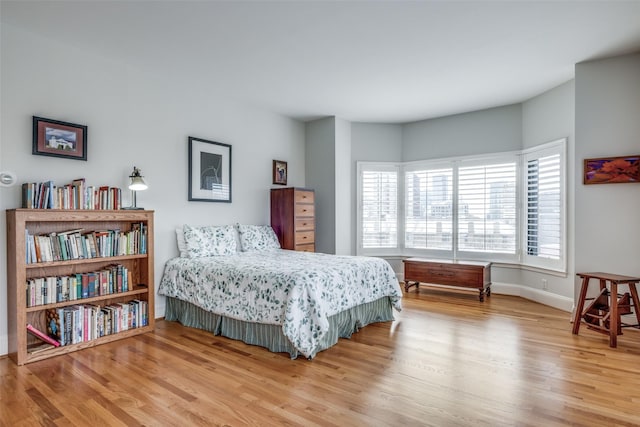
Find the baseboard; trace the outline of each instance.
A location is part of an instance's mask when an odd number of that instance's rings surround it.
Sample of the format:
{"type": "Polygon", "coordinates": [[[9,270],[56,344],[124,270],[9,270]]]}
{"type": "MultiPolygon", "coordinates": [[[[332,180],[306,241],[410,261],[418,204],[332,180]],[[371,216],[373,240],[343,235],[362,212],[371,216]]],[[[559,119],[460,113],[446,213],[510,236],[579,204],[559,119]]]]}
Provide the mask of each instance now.
{"type": "Polygon", "coordinates": [[[493,282],[491,286],[492,293],[506,295],[518,296],[530,300],[568,312],[572,312],[574,304],[574,302],[572,298],[562,296],[545,291],[520,285],[493,282]]]}
{"type": "MultiPolygon", "coordinates": [[[[517,296],[568,312],[572,312],[574,307],[574,303],[573,299],[555,294],[549,292],[520,285],[504,283],[493,282],[491,286],[491,291],[493,294],[497,294],[517,296]]],[[[402,283],[404,280],[404,273],[397,273],[398,280],[402,283]]]]}
{"type": "Polygon", "coordinates": [[[163,300],[163,303],[158,305],[159,304],[156,304],[155,309],[155,316],[156,320],[160,318],[164,318],[165,317],[166,307],[166,302],[165,304],[163,300]]]}
{"type": "Polygon", "coordinates": [[[0,356],[6,356],[8,353],[8,335],[4,334],[5,335],[0,335],[0,356]]]}

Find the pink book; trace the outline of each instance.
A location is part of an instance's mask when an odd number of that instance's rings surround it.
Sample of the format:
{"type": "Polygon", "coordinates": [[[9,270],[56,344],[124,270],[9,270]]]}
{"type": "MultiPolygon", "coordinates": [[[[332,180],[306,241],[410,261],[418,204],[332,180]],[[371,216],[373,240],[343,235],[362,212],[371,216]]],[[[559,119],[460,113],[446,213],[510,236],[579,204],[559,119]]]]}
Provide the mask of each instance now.
{"type": "Polygon", "coordinates": [[[48,343],[56,347],[60,347],[60,343],[42,332],[34,327],[30,324],[27,324],[27,331],[31,333],[35,336],[47,343],[48,343]]]}

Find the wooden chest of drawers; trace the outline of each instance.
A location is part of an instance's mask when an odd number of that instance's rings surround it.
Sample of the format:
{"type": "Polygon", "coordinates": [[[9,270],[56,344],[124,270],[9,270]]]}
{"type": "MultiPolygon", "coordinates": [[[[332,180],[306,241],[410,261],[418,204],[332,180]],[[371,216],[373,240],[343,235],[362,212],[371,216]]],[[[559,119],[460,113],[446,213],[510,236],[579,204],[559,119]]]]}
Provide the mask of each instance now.
{"type": "Polygon", "coordinates": [[[479,300],[484,302],[484,295],[490,296],[491,274],[491,262],[485,262],[463,261],[441,260],[414,258],[404,259],[404,271],[405,291],[408,291],[410,287],[415,286],[418,290],[420,283],[434,284],[479,289],[479,300]]]}
{"type": "Polygon", "coordinates": [[[291,250],[315,252],[315,195],[313,190],[289,187],[291,188],[271,189],[271,225],[279,239],[282,248],[291,250]]]}

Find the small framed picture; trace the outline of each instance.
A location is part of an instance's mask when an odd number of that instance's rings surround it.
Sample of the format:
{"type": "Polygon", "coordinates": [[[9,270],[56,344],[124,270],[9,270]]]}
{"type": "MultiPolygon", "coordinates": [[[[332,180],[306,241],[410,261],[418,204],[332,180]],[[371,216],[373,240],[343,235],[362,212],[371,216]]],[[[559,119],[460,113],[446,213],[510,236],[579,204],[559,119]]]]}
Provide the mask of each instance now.
{"type": "Polygon", "coordinates": [[[33,116],[33,139],[32,154],[66,158],[87,161],[87,126],[39,117],[33,116]]]}
{"type": "Polygon", "coordinates": [[[273,173],[272,171],[273,179],[273,184],[283,185],[287,185],[287,162],[278,160],[273,160],[273,173]]]}
{"type": "Polygon", "coordinates": [[[192,137],[189,137],[189,192],[188,201],[195,201],[220,202],[231,202],[232,187],[231,186],[231,145],[192,137]]]}
{"type": "Polygon", "coordinates": [[[636,183],[640,182],[640,155],[634,155],[630,156],[584,159],[584,176],[583,181],[585,185],[592,184],[629,183],[636,183]]]}

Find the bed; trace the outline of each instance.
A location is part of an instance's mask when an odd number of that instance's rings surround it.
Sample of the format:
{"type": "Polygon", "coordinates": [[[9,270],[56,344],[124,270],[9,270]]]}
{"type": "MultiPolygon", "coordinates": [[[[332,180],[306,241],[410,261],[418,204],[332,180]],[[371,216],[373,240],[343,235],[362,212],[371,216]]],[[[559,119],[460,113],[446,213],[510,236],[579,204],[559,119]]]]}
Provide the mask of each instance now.
{"type": "Polygon", "coordinates": [[[220,241],[220,233],[197,236],[195,240],[187,225],[183,228],[188,254],[181,250],[182,256],[171,259],[166,263],[158,292],[167,299],[165,318],[251,344],[263,346],[274,352],[287,352],[292,359],[302,355],[310,360],[319,352],[337,343],[339,337],[348,338],[361,327],[374,322],[393,321],[393,309],[400,311],[402,292],[394,272],[389,263],[382,259],[369,257],[341,256],[285,250],[281,249],[270,226],[236,226],[230,231],[222,250],[200,250],[209,244],[208,239],[220,241]],[[235,246],[230,240],[234,232],[238,234],[238,242],[235,246]],[[256,227],[264,227],[256,238],[256,227]]]}

